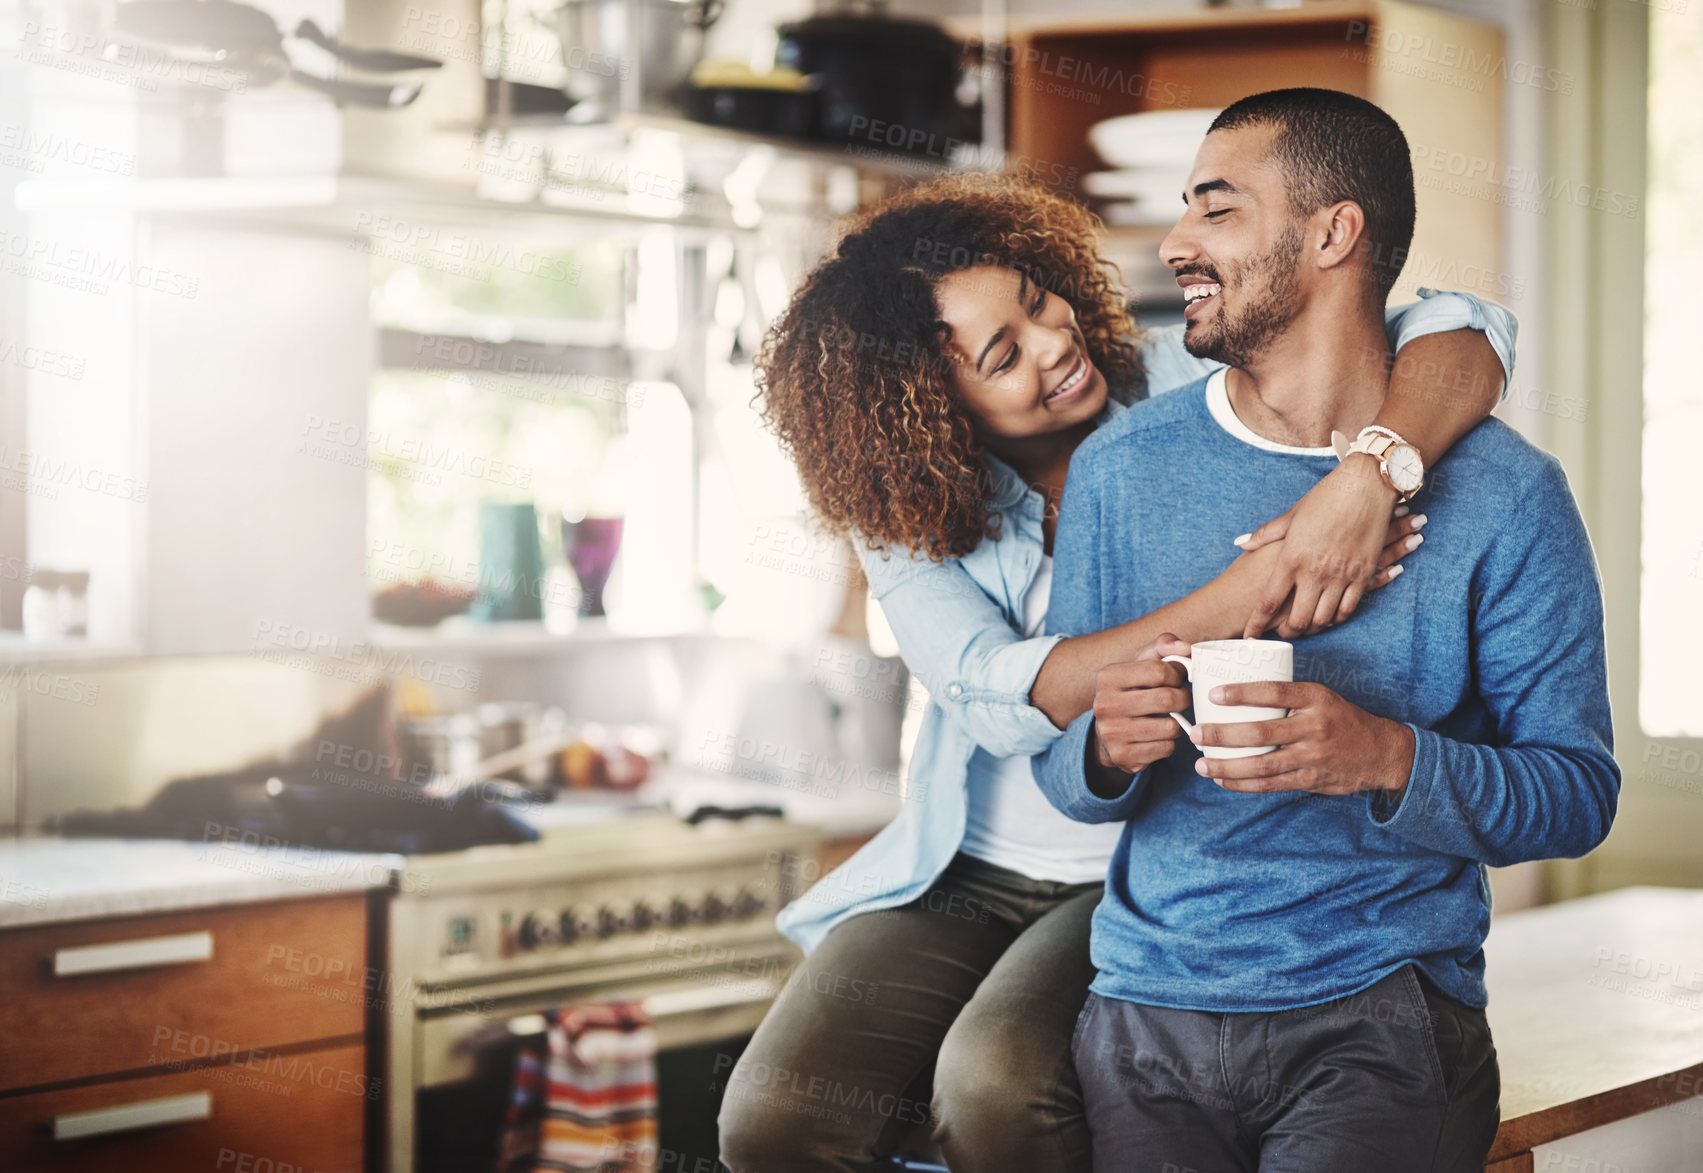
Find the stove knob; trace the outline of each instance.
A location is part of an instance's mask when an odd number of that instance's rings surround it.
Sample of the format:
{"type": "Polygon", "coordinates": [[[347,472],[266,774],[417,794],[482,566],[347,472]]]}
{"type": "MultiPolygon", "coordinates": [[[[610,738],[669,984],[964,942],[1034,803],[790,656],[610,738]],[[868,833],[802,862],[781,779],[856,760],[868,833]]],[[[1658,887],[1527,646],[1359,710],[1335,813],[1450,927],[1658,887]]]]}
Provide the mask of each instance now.
{"type": "Polygon", "coordinates": [[[591,936],[595,927],[586,913],[577,907],[569,907],[562,911],[559,918],[559,928],[562,944],[571,944],[591,936]]]}
{"type": "Polygon", "coordinates": [[[676,928],[683,927],[691,923],[695,916],[695,911],[690,903],[679,897],[670,900],[665,918],[668,925],[676,928]]]}
{"type": "Polygon", "coordinates": [[[562,943],[561,927],[555,915],[545,911],[540,911],[529,915],[524,919],[519,931],[519,946],[525,950],[534,950],[558,946],[562,943]]]}
{"type": "Polygon", "coordinates": [[[627,914],[618,906],[605,906],[599,909],[597,916],[597,937],[608,938],[625,931],[629,922],[627,914]]]}
{"type": "Polygon", "coordinates": [[[733,912],[733,900],[722,890],[711,891],[705,899],[703,906],[702,918],[705,924],[716,924],[727,918],[733,912]]]}
{"type": "Polygon", "coordinates": [[[741,888],[735,898],[733,908],[734,916],[740,919],[748,919],[761,913],[767,906],[767,900],[747,888],[741,888]]]}
{"type": "Polygon", "coordinates": [[[637,932],[646,932],[661,922],[664,916],[657,908],[654,902],[650,900],[640,900],[634,904],[631,916],[632,929],[637,932]]]}

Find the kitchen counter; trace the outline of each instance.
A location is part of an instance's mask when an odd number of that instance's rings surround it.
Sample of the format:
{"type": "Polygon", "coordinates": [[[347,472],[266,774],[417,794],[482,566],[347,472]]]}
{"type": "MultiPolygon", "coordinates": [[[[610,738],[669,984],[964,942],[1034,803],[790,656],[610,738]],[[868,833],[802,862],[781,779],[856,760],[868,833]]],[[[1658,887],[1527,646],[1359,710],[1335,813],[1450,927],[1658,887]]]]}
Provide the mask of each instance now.
{"type": "MultiPolygon", "coordinates": [[[[1498,1173],[1531,1173],[1535,1148],[1703,1094],[1703,907],[1703,891],[1629,888],[1506,915],[1495,919],[1485,946],[1490,1021],[1501,1068],[1501,1123],[1489,1166],[1498,1173]]],[[[1613,1164],[1587,1164],[1585,1168],[1615,1169],[1613,1164]]]]}
{"type": "MultiPolygon", "coordinates": [[[[0,929],[363,891],[397,886],[409,863],[403,855],[333,851],[286,844],[265,846],[249,841],[33,837],[0,839],[0,929]]],[[[844,794],[808,793],[772,784],[663,766],[641,793],[583,795],[516,811],[547,839],[587,823],[612,825],[626,818],[647,814],[656,820],[666,808],[683,817],[706,804],[728,808],[775,806],[792,822],[813,826],[829,837],[867,836],[885,825],[897,811],[899,799],[886,793],[851,790],[844,794]]],[[[527,844],[498,849],[469,849],[481,859],[502,856],[523,872],[533,854],[527,844]]],[[[433,858],[446,867],[470,853],[452,852],[433,858]]]]}
{"type": "Polygon", "coordinates": [[[405,861],[397,855],[325,851],[291,846],[262,846],[249,842],[40,837],[0,840],[0,929],[362,891],[390,886],[405,861]]]}

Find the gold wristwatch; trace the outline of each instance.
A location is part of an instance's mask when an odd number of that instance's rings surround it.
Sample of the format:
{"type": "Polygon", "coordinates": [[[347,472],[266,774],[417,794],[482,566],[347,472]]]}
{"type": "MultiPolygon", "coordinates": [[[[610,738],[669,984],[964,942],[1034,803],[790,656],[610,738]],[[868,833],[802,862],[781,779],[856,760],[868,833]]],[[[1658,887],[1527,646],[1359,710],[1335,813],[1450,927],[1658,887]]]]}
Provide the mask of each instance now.
{"type": "Polygon", "coordinates": [[[1424,481],[1424,463],[1419,451],[1393,430],[1377,425],[1369,425],[1361,430],[1351,443],[1343,433],[1332,431],[1332,441],[1340,462],[1352,453],[1367,453],[1378,462],[1379,473],[1386,484],[1396,492],[1400,501],[1407,502],[1420,490],[1424,481]]]}

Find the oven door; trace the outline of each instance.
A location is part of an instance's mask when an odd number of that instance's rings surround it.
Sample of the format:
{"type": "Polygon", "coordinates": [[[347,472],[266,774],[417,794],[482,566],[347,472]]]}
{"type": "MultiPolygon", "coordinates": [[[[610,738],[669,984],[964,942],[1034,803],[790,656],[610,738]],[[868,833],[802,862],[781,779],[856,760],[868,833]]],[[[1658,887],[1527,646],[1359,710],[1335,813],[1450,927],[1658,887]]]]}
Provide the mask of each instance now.
{"type": "Polygon", "coordinates": [[[738,967],[703,967],[666,976],[570,973],[482,989],[470,987],[427,994],[415,1022],[413,1153],[416,1173],[481,1173],[494,1167],[519,1044],[545,1030],[542,1012],[566,1005],[586,1005],[617,1000],[639,1000],[653,1021],[656,1035],[659,1145],[665,1168],[714,1169],[717,1155],[716,1118],[726,1080],[753,1032],[797,962],[797,952],[780,941],[772,952],[745,953],[738,967]]]}

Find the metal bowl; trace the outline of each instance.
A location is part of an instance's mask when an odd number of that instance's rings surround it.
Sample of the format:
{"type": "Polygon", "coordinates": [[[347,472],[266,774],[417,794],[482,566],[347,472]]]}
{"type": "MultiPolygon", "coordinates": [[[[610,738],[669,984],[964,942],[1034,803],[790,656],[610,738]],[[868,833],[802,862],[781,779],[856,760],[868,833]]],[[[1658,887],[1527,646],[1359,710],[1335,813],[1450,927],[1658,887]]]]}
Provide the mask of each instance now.
{"type": "Polygon", "coordinates": [[[605,121],[618,112],[637,113],[676,112],[680,93],[703,53],[705,33],[722,13],[722,0],[568,0],[557,11],[557,30],[568,75],[563,90],[577,102],[568,117],[575,122],[605,121]]]}

